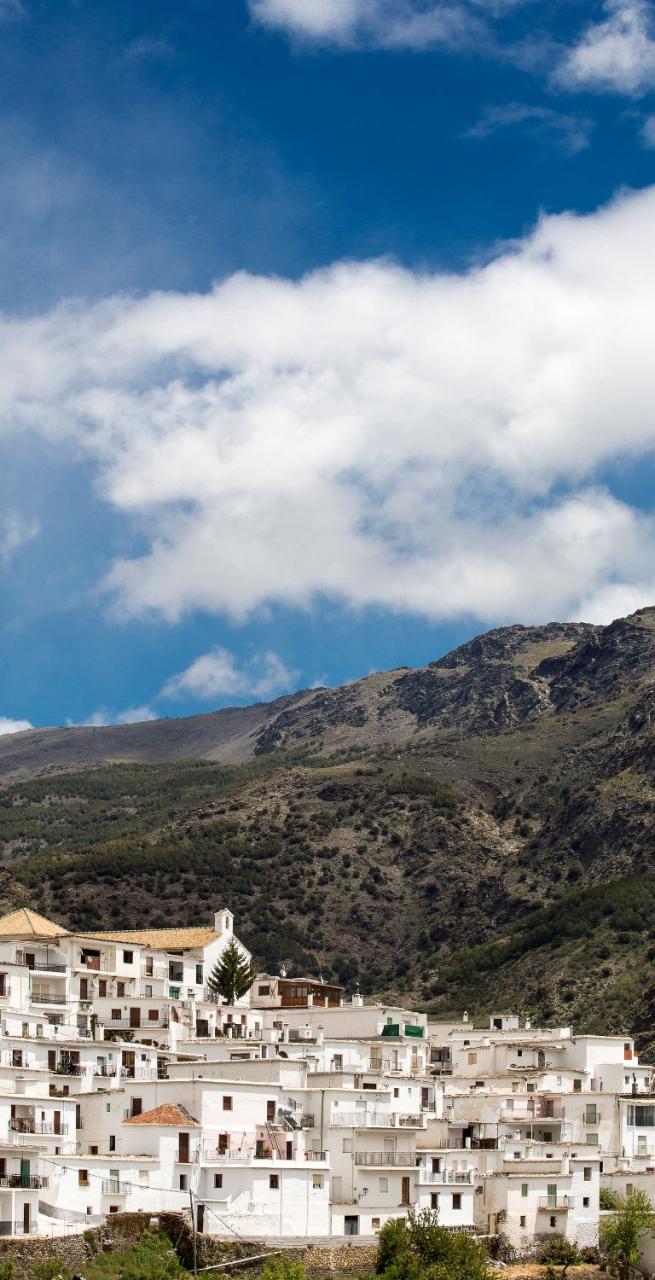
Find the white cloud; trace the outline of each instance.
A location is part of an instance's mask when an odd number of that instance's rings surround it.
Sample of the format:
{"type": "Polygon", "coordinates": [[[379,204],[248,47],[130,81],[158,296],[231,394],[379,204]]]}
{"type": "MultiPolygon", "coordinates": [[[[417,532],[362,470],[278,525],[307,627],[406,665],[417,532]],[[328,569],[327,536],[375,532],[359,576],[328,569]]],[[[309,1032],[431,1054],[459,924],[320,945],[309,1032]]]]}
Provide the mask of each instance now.
{"type": "Polygon", "coordinates": [[[0,736],[16,733],[31,729],[34,727],[29,720],[16,719],[0,716],[0,736]]]}
{"type": "Polygon", "coordinates": [[[261,24],[284,31],[294,37],[306,40],[331,43],[343,47],[374,47],[392,49],[418,49],[430,47],[468,45],[482,38],[485,29],[478,14],[481,8],[496,9],[495,5],[468,3],[464,0],[249,0],[251,15],[261,24]]]}
{"type": "Polygon", "coordinates": [[[590,25],[577,43],[568,51],[560,65],[556,77],[559,82],[570,88],[607,91],[636,96],[642,95],[655,87],[655,30],[652,7],[648,0],[607,0],[605,7],[607,16],[604,21],[590,25]]]}
{"type": "Polygon", "coordinates": [[[655,115],[650,115],[644,120],[641,131],[641,138],[644,145],[650,149],[655,149],[655,115]]]}
{"type": "Polygon", "coordinates": [[[159,695],[163,698],[174,698],[185,695],[204,700],[233,696],[248,696],[254,699],[266,699],[295,687],[299,674],[297,670],[288,668],[278,655],[270,651],[255,656],[245,663],[240,664],[235,655],[226,649],[217,646],[191,663],[189,667],[169,679],[159,695]]]}
{"type": "Polygon", "coordinates": [[[544,106],[521,103],[508,103],[486,108],[477,122],[466,132],[465,137],[476,139],[484,139],[500,129],[511,127],[523,127],[531,132],[553,140],[570,155],[575,155],[588,147],[594,122],[588,117],[558,111],[544,106]]]}
{"type": "Polygon", "coordinates": [[[116,712],[111,712],[106,709],[99,709],[82,721],[67,720],[67,724],[70,728],[74,726],[87,727],[103,727],[113,725],[135,724],[158,719],[157,713],[148,705],[144,704],[116,712]]]}
{"type": "MultiPolygon", "coordinates": [[[[144,550],[116,561],[104,585],[123,616],[158,615],[174,620],[195,609],[240,618],[273,604],[306,609],[324,597],[351,608],[380,607],[438,618],[467,615],[483,622],[580,616],[580,610],[610,609],[619,597],[652,603],[655,523],[597,483],[615,460],[649,458],[655,448],[655,374],[651,338],[652,297],[655,290],[655,194],[655,188],[623,196],[593,215],[545,217],[530,236],[462,275],[415,273],[388,262],[342,263],[295,281],[234,275],[205,295],[160,294],[65,306],[39,318],[0,322],[0,431],[46,433],[51,441],[87,451],[102,498],[134,525],[144,550]]],[[[231,667],[214,654],[217,694],[230,693],[231,667]]]]}
{"type": "Polygon", "coordinates": [[[23,516],[19,513],[14,511],[0,512],[0,563],[7,565],[21,548],[38,536],[40,529],[38,521],[23,516]]]}

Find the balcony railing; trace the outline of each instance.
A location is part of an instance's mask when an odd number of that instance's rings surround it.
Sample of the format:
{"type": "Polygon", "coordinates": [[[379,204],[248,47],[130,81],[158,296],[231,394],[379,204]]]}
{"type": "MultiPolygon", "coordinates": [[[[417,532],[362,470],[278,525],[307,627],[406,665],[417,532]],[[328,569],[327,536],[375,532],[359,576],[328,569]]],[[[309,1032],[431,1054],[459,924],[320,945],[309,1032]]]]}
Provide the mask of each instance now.
{"type": "Polygon", "coordinates": [[[433,1183],[450,1184],[471,1184],[473,1180],[473,1170],[468,1170],[461,1171],[447,1169],[439,1171],[434,1171],[429,1167],[421,1167],[419,1181],[423,1184],[433,1183]]]}
{"type": "Polygon", "coordinates": [[[45,972],[63,974],[67,973],[68,967],[65,963],[36,960],[32,963],[23,958],[17,956],[16,963],[33,971],[38,972],[45,972]]]}
{"type": "Polygon", "coordinates": [[[55,1127],[54,1123],[37,1121],[31,1118],[11,1117],[8,1126],[9,1130],[13,1132],[40,1135],[68,1136],[68,1125],[62,1125],[55,1127]]]}
{"type": "Polygon", "coordinates": [[[112,1196],[122,1196],[127,1195],[132,1185],[115,1179],[109,1179],[103,1179],[102,1186],[102,1194],[112,1196]]]}
{"type": "Polygon", "coordinates": [[[0,1175],[0,1189],[39,1189],[48,1187],[48,1178],[35,1175],[25,1175],[17,1173],[15,1174],[4,1174],[0,1175]]]}
{"type": "Polygon", "coordinates": [[[406,1151],[408,1152],[361,1152],[355,1153],[355,1164],[363,1166],[382,1167],[401,1167],[406,1168],[415,1167],[416,1161],[416,1152],[406,1151]]]}
{"type": "Polygon", "coordinates": [[[33,988],[31,992],[31,999],[32,1003],[49,1004],[64,1005],[68,1002],[65,993],[58,993],[37,988],[33,988]]]}
{"type": "Polygon", "coordinates": [[[160,1029],[169,1027],[169,1020],[168,1016],[163,1015],[158,1018],[152,1020],[145,1018],[135,1025],[129,1018],[107,1018],[103,1019],[104,1025],[111,1029],[130,1029],[136,1031],[145,1031],[149,1029],[160,1029]]]}
{"type": "Polygon", "coordinates": [[[335,1127],[362,1128],[374,1127],[385,1128],[412,1127],[424,1128],[424,1118],[420,1115],[404,1115],[388,1112],[350,1112],[333,1110],[330,1117],[330,1126],[335,1127]]]}
{"type": "Polygon", "coordinates": [[[548,1212],[564,1212],[574,1208],[575,1202],[575,1198],[567,1195],[556,1197],[540,1196],[538,1202],[538,1209],[548,1212]]]}

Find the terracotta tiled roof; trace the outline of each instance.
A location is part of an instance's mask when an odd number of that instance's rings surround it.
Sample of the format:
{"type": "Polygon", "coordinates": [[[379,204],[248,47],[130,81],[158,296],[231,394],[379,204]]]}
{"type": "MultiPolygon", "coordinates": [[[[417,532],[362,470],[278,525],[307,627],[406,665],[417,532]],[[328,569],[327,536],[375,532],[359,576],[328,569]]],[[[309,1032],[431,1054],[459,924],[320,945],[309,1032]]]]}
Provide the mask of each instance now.
{"type": "Polygon", "coordinates": [[[167,1103],[127,1119],[122,1122],[127,1125],[172,1126],[178,1128],[200,1127],[199,1122],[180,1104],[167,1103]]]}
{"type": "Polygon", "coordinates": [[[21,939],[28,937],[43,939],[70,936],[69,931],[61,926],[49,920],[28,908],[20,908],[0,918],[0,937],[21,939]]]}
{"type": "Polygon", "coordinates": [[[128,942],[139,943],[157,950],[187,950],[205,947],[221,936],[211,927],[190,927],[184,928],[105,931],[80,934],[86,938],[117,942],[128,942]]]}

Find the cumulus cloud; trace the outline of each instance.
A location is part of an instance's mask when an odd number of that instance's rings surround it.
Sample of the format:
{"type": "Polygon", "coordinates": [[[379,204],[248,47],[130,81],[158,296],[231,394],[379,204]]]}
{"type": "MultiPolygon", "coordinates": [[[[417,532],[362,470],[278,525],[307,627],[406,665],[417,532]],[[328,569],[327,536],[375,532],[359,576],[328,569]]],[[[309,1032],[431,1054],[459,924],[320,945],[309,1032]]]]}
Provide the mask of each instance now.
{"type": "Polygon", "coordinates": [[[558,69],[556,77],[565,87],[640,96],[655,87],[655,28],[652,7],[648,0],[607,0],[605,7],[607,16],[604,21],[590,25],[575,45],[567,52],[558,69]]]}
{"type": "Polygon", "coordinates": [[[483,140],[500,129],[511,127],[521,127],[556,142],[567,154],[574,155],[588,147],[594,122],[588,117],[558,111],[544,106],[519,103],[508,103],[487,108],[476,123],[466,132],[465,137],[483,140]]]}
{"type": "MultiPolygon", "coordinates": [[[[655,273],[655,193],[655,188],[623,196],[594,214],[544,217],[531,235],[463,274],[415,273],[388,262],[344,262],[296,281],[236,274],[205,294],[161,294],[65,306],[46,316],[0,322],[0,431],[46,433],[51,442],[87,451],[102,498],[134,525],[140,550],[116,560],[103,586],[123,616],[158,615],[171,620],[197,609],[241,619],[272,604],[305,609],[324,597],[350,608],[379,607],[437,618],[465,616],[484,622],[585,615],[628,597],[644,604],[654,599],[655,523],[598,483],[616,459],[650,457],[655,446],[655,378],[650,335],[655,273]]],[[[230,670],[220,658],[216,687],[223,689],[230,670]]]]}
{"type": "Polygon", "coordinates": [[[21,719],[12,719],[4,716],[0,716],[0,736],[16,733],[34,728],[30,721],[21,719]]]}
{"type": "Polygon", "coordinates": [[[150,706],[143,704],[117,712],[113,712],[100,708],[82,721],[67,720],[67,724],[70,728],[74,726],[89,727],[102,727],[113,725],[135,724],[158,719],[158,715],[150,706]]]}
{"type": "Polygon", "coordinates": [[[7,565],[21,548],[35,538],[40,533],[40,526],[37,520],[25,517],[16,511],[5,511],[0,513],[0,564],[7,565]]]}
{"type": "Polygon", "coordinates": [[[297,38],[334,44],[345,48],[370,47],[393,49],[418,49],[439,46],[467,45],[482,37],[485,29],[480,17],[481,9],[495,10],[496,5],[468,3],[464,0],[249,0],[251,14],[256,21],[266,26],[282,30],[297,38]]]}
{"type": "Polygon", "coordinates": [[[244,695],[257,699],[266,699],[295,687],[300,673],[286,666],[277,654],[269,651],[255,656],[244,664],[239,662],[234,654],[224,648],[217,646],[191,663],[189,667],[169,679],[159,695],[164,698],[176,698],[184,695],[203,700],[209,700],[226,696],[240,697],[244,695]]]}

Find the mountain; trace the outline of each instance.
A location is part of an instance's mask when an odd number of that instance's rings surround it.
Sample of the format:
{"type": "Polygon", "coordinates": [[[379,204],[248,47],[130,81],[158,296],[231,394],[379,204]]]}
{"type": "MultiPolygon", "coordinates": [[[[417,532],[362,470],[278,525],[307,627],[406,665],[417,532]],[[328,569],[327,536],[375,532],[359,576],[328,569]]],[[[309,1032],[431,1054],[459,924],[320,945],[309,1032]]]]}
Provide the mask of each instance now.
{"type": "Polygon", "coordinates": [[[519,1006],[539,1018],[605,1030],[632,1030],[647,1044],[655,1010],[655,929],[651,906],[655,884],[655,609],[646,609],[604,627],[579,624],[499,627],[421,669],[378,673],[337,689],[309,690],[259,706],[131,726],[37,730],[0,739],[0,910],[26,904],[76,927],[129,927],[204,919],[220,899],[235,909],[241,935],[263,967],[285,963],[361,984],[363,991],[425,1002],[437,1013],[519,1006]]]}

